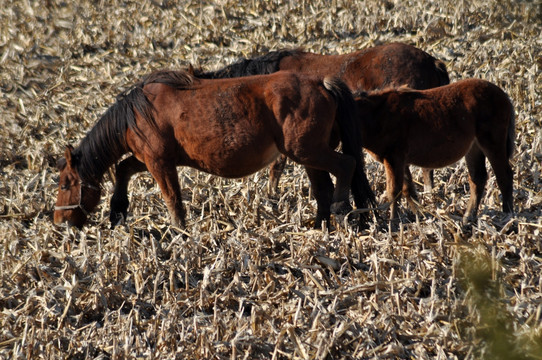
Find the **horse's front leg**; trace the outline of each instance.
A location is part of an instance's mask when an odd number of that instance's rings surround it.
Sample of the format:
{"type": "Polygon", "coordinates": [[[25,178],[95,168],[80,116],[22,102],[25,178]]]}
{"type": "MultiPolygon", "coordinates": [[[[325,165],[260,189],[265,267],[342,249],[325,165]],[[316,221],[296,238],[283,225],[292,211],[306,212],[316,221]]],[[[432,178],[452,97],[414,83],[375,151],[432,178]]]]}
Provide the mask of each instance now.
{"type": "Polygon", "coordinates": [[[122,161],[116,166],[115,179],[115,186],[113,194],[110,201],[110,216],[111,228],[112,228],[121,223],[126,219],[129,202],[127,194],[127,190],[130,179],[134,174],[141,172],[146,171],[147,167],[133,156],[130,156],[122,161]]]}
{"type": "Polygon", "coordinates": [[[312,191],[317,203],[317,213],[314,226],[315,228],[320,229],[324,220],[329,224],[330,218],[330,211],[333,193],[333,184],[328,172],[311,168],[306,166],[307,174],[311,183],[312,191]]]}
{"type": "Polygon", "coordinates": [[[398,201],[400,197],[403,185],[404,176],[405,168],[404,162],[398,159],[386,158],[384,160],[384,165],[386,173],[386,194],[387,200],[390,204],[390,220],[395,220],[398,216],[398,201]]]}
{"type": "Polygon", "coordinates": [[[185,227],[185,212],[182,203],[181,191],[179,183],[177,170],[174,162],[169,162],[162,160],[154,160],[152,161],[148,161],[147,166],[153,177],[157,182],[160,188],[171,219],[172,225],[176,226],[185,227]]]}

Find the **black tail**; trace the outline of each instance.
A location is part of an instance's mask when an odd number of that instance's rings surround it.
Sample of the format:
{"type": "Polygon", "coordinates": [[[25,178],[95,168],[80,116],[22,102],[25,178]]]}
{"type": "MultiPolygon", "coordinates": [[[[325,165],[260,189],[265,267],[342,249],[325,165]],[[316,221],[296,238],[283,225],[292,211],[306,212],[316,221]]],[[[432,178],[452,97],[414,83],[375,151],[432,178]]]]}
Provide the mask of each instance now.
{"type": "Polygon", "coordinates": [[[514,147],[515,139],[515,115],[514,108],[512,102],[508,98],[510,105],[510,114],[509,125],[508,129],[506,146],[508,159],[510,159],[512,156],[514,152],[515,146],[514,147]]]}
{"type": "Polygon", "coordinates": [[[349,88],[340,80],[336,78],[324,78],[324,87],[332,94],[338,103],[338,114],[337,119],[340,130],[343,152],[348,155],[353,156],[356,160],[356,166],[351,187],[355,203],[357,208],[365,208],[369,205],[376,206],[376,199],[365,173],[365,167],[359,125],[359,118],[356,104],[349,88]]]}

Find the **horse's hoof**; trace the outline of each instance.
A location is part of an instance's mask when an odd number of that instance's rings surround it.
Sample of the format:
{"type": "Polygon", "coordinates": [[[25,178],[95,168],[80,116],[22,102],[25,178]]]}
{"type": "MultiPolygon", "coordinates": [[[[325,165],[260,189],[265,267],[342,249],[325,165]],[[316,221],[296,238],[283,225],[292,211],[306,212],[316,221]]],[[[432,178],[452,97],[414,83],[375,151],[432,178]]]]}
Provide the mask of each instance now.
{"type": "Polygon", "coordinates": [[[400,231],[400,227],[402,223],[401,219],[397,216],[394,217],[389,219],[388,224],[388,230],[392,233],[394,233],[400,231]]]}
{"type": "Polygon", "coordinates": [[[318,230],[322,229],[324,225],[322,224],[326,223],[325,227],[328,227],[330,223],[331,214],[327,212],[320,212],[322,213],[317,213],[316,217],[312,226],[314,229],[318,229],[318,230]]]}
{"type": "Polygon", "coordinates": [[[340,201],[338,202],[334,202],[331,206],[331,212],[334,214],[346,214],[352,211],[352,207],[348,201],[340,201]]]}
{"type": "Polygon", "coordinates": [[[186,226],[184,218],[180,218],[175,216],[171,216],[171,224],[172,226],[182,230],[186,228],[186,226]]]}
{"type": "Polygon", "coordinates": [[[117,225],[121,225],[125,224],[125,222],[127,214],[120,212],[111,212],[110,215],[111,229],[114,229],[117,225]]]}
{"type": "Polygon", "coordinates": [[[462,225],[464,226],[468,226],[476,224],[477,220],[477,217],[473,216],[471,216],[465,215],[462,220],[462,225]]]}

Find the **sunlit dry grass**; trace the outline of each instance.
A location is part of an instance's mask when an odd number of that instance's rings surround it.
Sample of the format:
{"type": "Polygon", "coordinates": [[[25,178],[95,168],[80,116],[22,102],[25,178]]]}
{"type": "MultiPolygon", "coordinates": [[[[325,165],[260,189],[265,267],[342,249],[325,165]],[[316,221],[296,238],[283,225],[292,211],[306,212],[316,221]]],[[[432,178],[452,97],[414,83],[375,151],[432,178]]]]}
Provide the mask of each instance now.
{"type": "MultiPolygon", "coordinates": [[[[542,169],[542,42],[541,1],[321,1],[224,1],[211,2],[158,0],[153,2],[115,1],[25,1],[8,1],[0,10],[0,358],[301,358],[306,359],[369,358],[475,358],[495,356],[492,341],[503,329],[486,330],[501,323],[515,355],[540,359],[542,296],[542,169]],[[130,206],[127,226],[109,230],[108,205],[112,186],[111,177],[106,175],[104,200],[83,231],[51,225],[58,178],[54,165],[67,143],[76,145],[119,93],[153,69],[184,67],[190,63],[212,69],[274,49],[300,47],[319,53],[343,53],[393,40],[413,44],[445,61],[453,80],[470,77],[485,78],[505,89],[516,106],[515,196],[517,215],[513,220],[500,213],[500,193],[491,175],[477,225],[467,232],[458,224],[468,197],[467,171],[463,163],[436,172],[436,190],[421,196],[422,212],[392,233],[376,226],[357,234],[339,218],[329,233],[309,230],[315,207],[307,178],[300,167],[290,165],[283,177],[279,197],[268,197],[266,170],[242,180],[225,180],[189,169],[178,169],[188,216],[185,236],[170,227],[159,189],[149,174],[136,177],[130,185],[130,206]],[[494,301],[485,300],[476,274],[481,274],[494,301]],[[480,263],[482,269],[465,265],[465,259],[480,263]]],[[[383,193],[385,181],[381,165],[368,160],[367,172],[378,196],[383,193]]]]}

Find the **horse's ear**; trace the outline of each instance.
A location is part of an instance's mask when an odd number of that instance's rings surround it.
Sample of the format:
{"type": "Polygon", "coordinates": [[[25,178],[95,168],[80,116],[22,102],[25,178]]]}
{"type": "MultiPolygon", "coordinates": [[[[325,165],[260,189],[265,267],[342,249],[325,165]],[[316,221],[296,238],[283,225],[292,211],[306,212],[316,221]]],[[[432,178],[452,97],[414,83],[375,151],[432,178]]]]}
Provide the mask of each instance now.
{"type": "Polygon", "coordinates": [[[73,146],[69,145],[67,145],[65,151],[65,165],[68,165],[70,168],[73,164],[72,151],[74,150],[73,146]]]}

